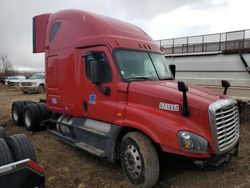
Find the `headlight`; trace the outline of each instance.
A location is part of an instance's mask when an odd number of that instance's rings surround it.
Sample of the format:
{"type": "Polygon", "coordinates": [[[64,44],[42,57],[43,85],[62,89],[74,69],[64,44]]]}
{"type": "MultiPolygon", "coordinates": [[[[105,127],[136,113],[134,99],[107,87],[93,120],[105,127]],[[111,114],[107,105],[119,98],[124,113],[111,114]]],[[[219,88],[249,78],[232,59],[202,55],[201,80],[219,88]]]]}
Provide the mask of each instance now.
{"type": "Polygon", "coordinates": [[[33,86],[37,85],[37,83],[35,82],[31,82],[32,87],[33,86]]]}
{"type": "Polygon", "coordinates": [[[200,136],[191,132],[187,131],[180,131],[178,134],[179,143],[181,148],[182,149],[189,152],[206,152],[208,149],[208,144],[207,140],[200,136]]]}

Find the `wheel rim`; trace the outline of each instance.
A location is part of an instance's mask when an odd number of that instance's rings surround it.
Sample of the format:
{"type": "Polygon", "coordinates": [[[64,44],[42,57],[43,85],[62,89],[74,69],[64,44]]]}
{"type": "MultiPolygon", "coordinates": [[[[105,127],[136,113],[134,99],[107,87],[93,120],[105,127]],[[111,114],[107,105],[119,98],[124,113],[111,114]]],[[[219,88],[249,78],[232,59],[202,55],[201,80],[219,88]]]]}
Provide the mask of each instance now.
{"type": "Polygon", "coordinates": [[[18,120],[18,114],[17,109],[14,105],[13,110],[13,118],[16,123],[18,120]]]}
{"type": "Polygon", "coordinates": [[[26,111],[24,115],[25,124],[29,129],[31,125],[31,119],[29,111],[26,111]]]}
{"type": "Polygon", "coordinates": [[[142,164],[140,155],[137,149],[132,145],[128,145],[126,148],[125,153],[125,166],[127,170],[127,171],[130,175],[132,177],[136,179],[141,175],[142,169],[142,164]]]}

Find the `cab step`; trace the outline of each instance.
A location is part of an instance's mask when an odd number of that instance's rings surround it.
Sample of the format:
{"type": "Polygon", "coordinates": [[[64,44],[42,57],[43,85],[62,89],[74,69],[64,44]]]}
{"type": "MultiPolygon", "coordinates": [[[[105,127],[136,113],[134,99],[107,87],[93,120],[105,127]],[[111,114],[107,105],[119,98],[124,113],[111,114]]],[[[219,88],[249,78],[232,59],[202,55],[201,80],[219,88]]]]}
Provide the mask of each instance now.
{"type": "Polygon", "coordinates": [[[106,156],[104,151],[91,145],[87,144],[83,142],[82,142],[75,143],[76,146],[90,153],[100,157],[108,157],[106,156]]]}

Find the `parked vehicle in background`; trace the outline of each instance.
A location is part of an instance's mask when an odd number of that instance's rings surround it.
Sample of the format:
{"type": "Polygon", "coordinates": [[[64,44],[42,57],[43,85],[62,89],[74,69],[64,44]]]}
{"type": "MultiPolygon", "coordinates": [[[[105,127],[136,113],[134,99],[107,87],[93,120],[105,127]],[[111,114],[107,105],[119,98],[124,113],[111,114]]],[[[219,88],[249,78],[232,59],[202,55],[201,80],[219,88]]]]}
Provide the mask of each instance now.
{"type": "Polygon", "coordinates": [[[5,84],[5,82],[8,77],[4,76],[3,77],[2,76],[0,80],[2,84],[5,84]]]}
{"type": "Polygon", "coordinates": [[[22,91],[24,94],[28,93],[32,93],[36,92],[41,93],[45,93],[45,73],[35,73],[35,74],[30,77],[30,78],[25,80],[20,83],[20,87],[22,91]]]}
{"type": "Polygon", "coordinates": [[[9,76],[8,78],[7,76],[4,80],[4,85],[8,85],[9,76]]]}
{"type": "Polygon", "coordinates": [[[21,81],[25,80],[27,78],[24,76],[10,76],[12,77],[8,77],[8,80],[6,85],[11,86],[19,86],[21,81]]]}
{"type": "Polygon", "coordinates": [[[6,77],[4,80],[4,84],[7,85],[8,85],[8,82],[10,77],[6,77]]]}

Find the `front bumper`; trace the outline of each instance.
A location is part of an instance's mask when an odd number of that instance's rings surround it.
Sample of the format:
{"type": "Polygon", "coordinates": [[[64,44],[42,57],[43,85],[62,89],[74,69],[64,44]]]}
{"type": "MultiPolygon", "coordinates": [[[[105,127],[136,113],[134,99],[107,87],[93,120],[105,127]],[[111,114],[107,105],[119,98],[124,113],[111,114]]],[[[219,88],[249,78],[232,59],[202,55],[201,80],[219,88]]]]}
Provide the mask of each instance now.
{"type": "Polygon", "coordinates": [[[194,161],[205,161],[203,162],[213,161],[216,159],[218,160],[225,157],[225,156],[230,155],[237,149],[238,152],[239,143],[239,139],[237,139],[237,143],[236,141],[233,146],[229,149],[228,150],[223,152],[224,153],[217,154],[214,152],[210,150],[207,152],[203,153],[189,152],[182,150],[179,147],[178,149],[169,147],[165,145],[160,145],[162,150],[162,151],[167,153],[176,155],[191,159],[194,161]]]}
{"type": "Polygon", "coordinates": [[[19,86],[20,82],[8,82],[7,85],[10,86],[19,86]]]}
{"type": "Polygon", "coordinates": [[[38,92],[38,87],[36,86],[21,86],[21,91],[24,92],[28,92],[26,93],[33,92],[38,92]]]}
{"type": "Polygon", "coordinates": [[[220,155],[214,156],[209,159],[205,160],[206,159],[200,159],[202,160],[197,159],[193,160],[194,164],[196,164],[196,165],[201,167],[212,166],[216,167],[226,162],[230,162],[229,161],[233,156],[237,156],[238,154],[239,146],[239,142],[237,142],[237,143],[232,149],[227,152],[224,153],[220,155]]]}

